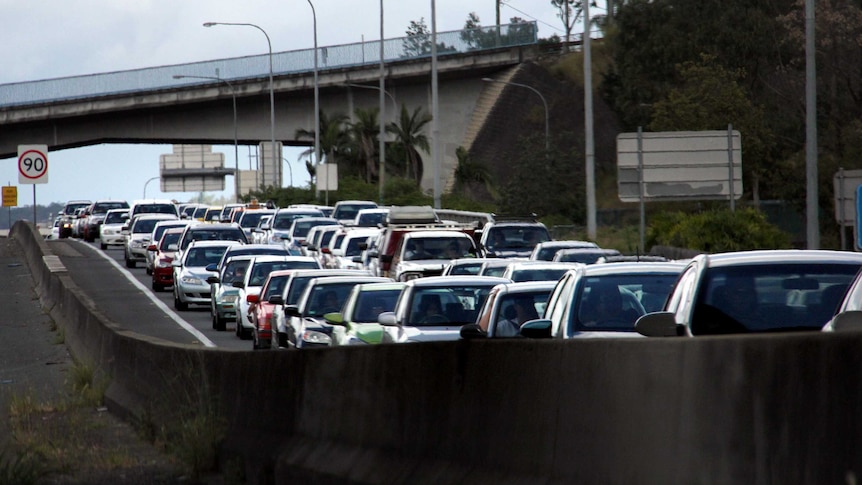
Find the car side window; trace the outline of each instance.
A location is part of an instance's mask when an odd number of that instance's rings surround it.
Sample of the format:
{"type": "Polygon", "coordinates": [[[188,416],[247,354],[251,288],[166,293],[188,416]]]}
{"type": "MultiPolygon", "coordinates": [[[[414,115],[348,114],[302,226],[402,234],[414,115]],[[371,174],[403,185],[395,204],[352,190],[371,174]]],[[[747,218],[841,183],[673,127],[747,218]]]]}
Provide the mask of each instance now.
{"type": "Polygon", "coordinates": [[[557,284],[552,292],[545,310],[544,318],[551,320],[552,327],[551,331],[552,335],[559,335],[561,324],[564,320],[566,312],[566,307],[571,298],[571,294],[573,291],[573,280],[576,278],[571,274],[566,274],[557,284]]]}
{"type": "Polygon", "coordinates": [[[666,307],[667,311],[674,312],[677,323],[684,323],[689,319],[694,302],[695,285],[697,280],[698,270],[698,266],[694,265],[685,270],[672,293],[666,307]]]}

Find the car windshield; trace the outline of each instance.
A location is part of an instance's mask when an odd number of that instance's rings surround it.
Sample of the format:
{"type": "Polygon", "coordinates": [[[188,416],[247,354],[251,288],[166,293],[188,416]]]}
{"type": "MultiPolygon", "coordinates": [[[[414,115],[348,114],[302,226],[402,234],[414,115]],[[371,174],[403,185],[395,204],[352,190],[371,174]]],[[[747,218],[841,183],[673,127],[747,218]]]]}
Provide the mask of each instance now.
{"type": "Polygon", "coordinates": [[[581,250],[579,249],[570,251],[566,250],[559,253],[555,256],[554,261],[567,262],[576,262],[586,264],[595,264],[601,257],[619,255],[620,253],[615,250],[581,250]]]}
{"type": "Polygon", "coordinates": [[[138,219],[135,223],[131,231],[133,233],[139,234],[140,233],[152,233],[155,226],[160,220],[158,219],[138,219]]]}
{"type": "Polygon", "coordinates": [[[348,240],[347,245],[344,256],[357,256],[361,255],[362,250],[360,247],[361,244],[367,242],[367,237],[354,237],[348,240]]]}
{"type": "Polygon", "coordinates": [[[207,247],[193,247],[188,250],[184,264],[188,267],[204,267],[210,264],[217,263],[220,259],[226,249],[226,246],[209,246],[207,247]]]}
{"type": "Polygon", "coordinates": [[[159,249],[165,252],[170,244],[177,244],[181,235],[181,232],[165,232],[160,239],[159,249]]]}
{"type": "Polygon", "coordinates": [[[384,212],[378,212],[374,213],[366,213],[359,215],[359,218],[357,222],[357,226],[362,227],[377,227],[378,224],[385,222],[388,214],[384,212]]]}
{"type": "Polygon", "coordinates": [[[185,238],[184,245],[187,247],[192,241],[211,240],[222,240],[248,242],[242,230],[238,228],[214,229],[208,229],[198,228],[191,230],[190,237],[185,238]]]}
{"type": "Polygon", "coordinates": [[[324,225],[334,225],[338,224],[337,221],[327,221],[313,220],[303,221],[302,219],[298,219],[294,224],[292,235],[294,237],[305,238],[312,227],[324,225]]]}
{"type": "Polygon", "coordinates": [[[510,279],[515,282],[540,281],[557,281],[570,268],[559,268],[535,269],[523,268],[525,269],[514,270],[511,275],[510,279]]]}
{"type": "Polygon", "coordinates": [[[93,214],[103,214],[107,213],[110,209],[116,209],[127,208],[128,204],[121,202],[105,202],[101,203],[95,204],[93,210],[93,214]]]}
{"type": "Polygon", "coordinates": [[[310,291],[306,300],[303,316],[314,317],[320,317],[327,313],[339,312],[344,304],[350,292],[357,283],[351,282],[345,283],[318,285],[314,286],[310,291]]]}
{"type": "Polygon", "coordinates": [[[707,270],[704,281],[700,288],[691,323],[691,331],[693,335],[804,330],[819,330],[833,316],[839,300],[849,285],[858,269],[858,265],[821,263],[805,264],[790,264],[784,263],[711,268],[707,270]]]}
{"type": "Polygon", "coordinates": [[[592,276],[585,277],[580,285],[579,293],[575,298],[574,306],[578,312],[572,312],[569,323],[569,332],[586,331],[620,331],[633,332],[636,319],[648,312],[659,311],[663,306],[678,277],[678,273],[665,273],[663,274],[627,274],[592,276]]]}
{"type": "Polygon", "coordinates": [[[315,276],[295,276],[291,280],[287,295],[285,295],[285,305],[296,305],[300,297],[310,281],[315,276]]]}
{"type": "Polygon", "coordinates": [[[277,295],[281,295],[285,284],[289,277],[289,275],[279,275],[281,276],[270,277],[268,286],[261,296],[261,301],[268,301],[270,297],[277,295]]]}
{"type": "Polygon", "coordinates": [[[342,204],[335,208],[332,217],[338,220],[355,219],[358,212],[362,209],[373,208],[377,207],[376,204],[370,204],[367,203],[363,204],[342,204]]]}
{"type": "Polygon", "coordinates": [[[155,213],[164,214],[170,214],[175,215],[177,214],[176,207],[172,204],[143,204],[135,207],[134,214],[132,215],[141,214],[155,213]]]}
{"type": "Polygon", "coordinates": [[[357,296],[352,315],[349,316],[350,320],[357,323],[374,323],[378,321],[378,317],[380,313],[394,311],[397,300],[401,293],[401,289],[392,289],[390,290],[382,290],[366,291],[360,292],[357,296]]]}
{"type": "Polygon", "coordinates": [[[432,326],[461,325],[474,322],[492,287],[488,286],[464,285],[454,285],[443,288],[422,288],[415,291],[412,298],[409,325],[414,326],[432,326]]]}
{"type": "Polygon", "coordinates": [[[453,275],[477,275],[481,269],[483,262],[481,261],[477,261],[475,262],[465,263],[454,265],[453,266],[448,274],[453,275]]]}
{"type": "Polygon", "coordinates": [[[263,215],[269,215],[271,214],[259,213],[247,212],[240,218],[239,225],[244,228],[253,228],[257,227],[259,222],[263,215]]]}
{"type": "Polygon", "coordinates": [[[249,260],[233,260],[226,263],[223,269],[221,278],[225,284],[239,283],[243,281],[247,269],[249,265],[249,260]]]}
{"type": "Polygon", "coordinates": [[[261,286],[265,283],[266,279],[272,271],[290,269],[314,269],[318,268],[317,264],[313,261],[260,261],[254,263],[250,277],[249,282],[247,286],[261,286]]]}
{"type": "Polygon", "coordinates": [[[532,249],[538,243],[551,240],[548,230],[540,226],[515,226],[513,227],[495,227],[491,228],[486,245],[490,250],[521,249],[532,249]]]}
{"type": "Polygon", "coordinates": [[[527,321],[540,318],[544,312],[551,289],[545,290],[523,291],[516,293],[507,293],[497,298],[496,305],[500,310],[496,313],[495,336],[517,336],[521,325],[527,321]]]}
{"type": "Polygon", "coordinates": [[[466,237],[414,237],[405,242],[404,255],[405,260],[447,260],[457,259],[470,254],[473,247],[472,242],[466,237]]]}
{"type": "Polygon", "coordinates": [[[125,219],[123,218],[123,214],[127,214],[127,212],[112,212],[107,214],[104,223],[107,224],[120,224],[124,223],[125,219]]]}
{"type": "Polygon", "coordinates": [[[319,211],[315,213],[300,213],[278,214],[275,217],[275,219],[272,223],[272,228],[277,229],[288,230],[296,219],[307,217],[320,216],[322,215],[319,211]]]}

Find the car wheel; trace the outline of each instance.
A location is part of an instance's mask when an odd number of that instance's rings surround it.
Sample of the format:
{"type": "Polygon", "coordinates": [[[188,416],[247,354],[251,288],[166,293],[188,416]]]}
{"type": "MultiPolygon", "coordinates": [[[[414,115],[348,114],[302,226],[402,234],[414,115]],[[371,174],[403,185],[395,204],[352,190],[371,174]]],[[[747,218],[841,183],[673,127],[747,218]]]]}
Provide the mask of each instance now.
{"type": "Polygon", "coordinates": [[[259,336],[258,332],[253,329],[251,333],[252,333],[252,338],[253,350],[258,350],[261,348],[259,342],[259,336]]]}
{"type": "Polygon", "coordinates": [[[176,292],[174,292],[174,305],[175,309],[182,311],[184,311],[188,309],[188,304],[180,300],[176,292]]]}
{"type": "Polygon", "coordinates": [[[125,266],[128,268],[135,268],[136,266],[136,262],[132,260],[128,257],[128,254],[126,254],[125,257],[125,266]]]}
{"type": "Polygon", "coordinates": [[[100,243],[100,247],[102,250],[106,250],[108,247],[108,245],[104,243],[100,243]]]}
{"type": "Polygon", "coordinates": [[[241,332],[242,326],[240,318],[239,313],[239,311],[236,320],[235,330],[235,334],[238,338],[242,338],[242,330],[241,332]]]}
{"type": "Polygon", "coordinates": [[[152,284],[152,288],[154,292],[160,292],[164,291],[165,287],[162,285],[153,281],[152,284]]]}

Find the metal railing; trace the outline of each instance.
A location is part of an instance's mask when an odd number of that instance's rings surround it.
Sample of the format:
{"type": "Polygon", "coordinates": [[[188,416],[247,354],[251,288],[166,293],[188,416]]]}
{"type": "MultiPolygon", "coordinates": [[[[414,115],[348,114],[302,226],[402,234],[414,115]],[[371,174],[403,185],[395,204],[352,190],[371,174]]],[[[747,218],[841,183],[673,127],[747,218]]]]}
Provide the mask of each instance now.
{"type": "MultiPolygon", "coordinates": [[[[186,78],[174,80],[175,73],[190,76],[213,76],[217,71],[219,79],[231,81],[264,78],[269,76],[269,54],[265,54],[129,70],[5,84],[0,84],[0,108],[28,105],[147,91],[155,91],[189,85],[217,83],[186,78]]],[[[496,26],[437,33],[437,46],[438,56],[537,44],[537,26],[535,22],[500,25],[499,32],[496,26]]],[[[319,69],[339,68],[380,64],[380,40],[317,48],[319,69]]],[[[426,34],[383,40],[384,62],[390,62],[431,57],[431,36],[426,34]]],[[[299,50],[273,53],[273,72],[278,75],[312,72],[314,64],[314,49],[299,50]]]]}

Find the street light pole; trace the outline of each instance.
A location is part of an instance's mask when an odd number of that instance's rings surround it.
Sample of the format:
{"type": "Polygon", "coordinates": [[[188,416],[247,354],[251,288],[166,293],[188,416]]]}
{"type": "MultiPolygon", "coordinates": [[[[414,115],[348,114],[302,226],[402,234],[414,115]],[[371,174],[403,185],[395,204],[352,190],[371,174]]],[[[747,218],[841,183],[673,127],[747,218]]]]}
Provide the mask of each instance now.
{"type": "MultiPolygon", "coordinates": [[[[314,111],[314,133],[315,137],[314,141],[315,167],[319,166],[320,160],[320,130],[319,107],[318,67],[318,55],[317,32],[316,12],[311,0],[307,0],[312,10],[313,18],[314,58],[314,111]]],[[[326,189],[326,203],[328,206],[328,174],[327,172],[326,189]]]]}
{"type": "MultiPolygon", "coordinates": [[[[217,25],[240,26],[247,26],[255,28],[262,32],[265,36],[268,44],[269,54],[269,82],[270,100],[271,144],[271,157],[275,168],[277,172],[277,180],[276,182],[280,188],[281,181],[279,176],[280,172],[280,163],[275,162],[281,157],[276,157],[275,132],[274,95],[273,68],[273,63],[272,48],[270,38],[264,29],[255,24],[247,23],[211,22],[207,22],[202,25],[205,27],[211,27],[217,25]]],[[[265,188],[265,164],[261,174],[261,183],[265,188]]]]}
{"type": "Polygon", "coordinates": [[[147,187],[150,182],[154,180],[158,180],[160,178],[158,175],[157,177],[153,177],[147,180],[144,185],[143,192],[143,199],[147,199],[146,198],[147,187]]]}
{"type": "Polygon", "coordinates": [[[439,124],[439,101],[438,78],[436,30],[436,1],[432,0],[431,5],[431,88],[432,110],[432,146],[434,169],[433,198],[435,209],[441,209],[441,189],[440,185],[441,167],[440,139],[439,124]]]}
{"type": "Polygon", "coordinates": [[[287,158],[283,157],[282,158],[285,163],[286,161],[289,170],[290,176],[290,187],[294,186],[293,185],[292,168],[287,158]]]}
{"type": "Polygon", "coordinates": [[[379,96],[379,110],[380,114],[379,125],[379,129],[380,133],[379,138],[379,203],[382,207],[384,201],[385,155],[385,140],[383,139],[385,131],[385,123],[384,119],[385,107],[385,100],[384,93],[388,94],[385,90],[384,46],[384,7],[383,0],[380,0],[380,42],[379,51],[380,55],[379,96]]]}
{"type": "Polygon", "coordinates": [[[231,90],[233,109],[234,146],[235,150],[235,174],[234,178],[235,192],[235,202],[240,202],[240,197],[241,184],[240,181],[240,172],[238,164],[238,146],[237,123],[237,118],[236,95],[233,85],[228,81],[217,76],[215,77],[187,75],[174,75],[173,79],[182,79],[187,78],[204,79],[220,81],[226,83],[231,90]]]}
{"type": "Polygon", "coordinates": [[[549,142],[549,112],[547,103],[545,97],[537,90],[529,85],[512,82],[502,81],[490,78],[482,78],[482,81],[489,82],[493,82],[517,86],[526,88],[538,95],[542,102],[544,107],[545,123],[545,146],[546,156],[548,156],[550,147],[549,142]]]}

